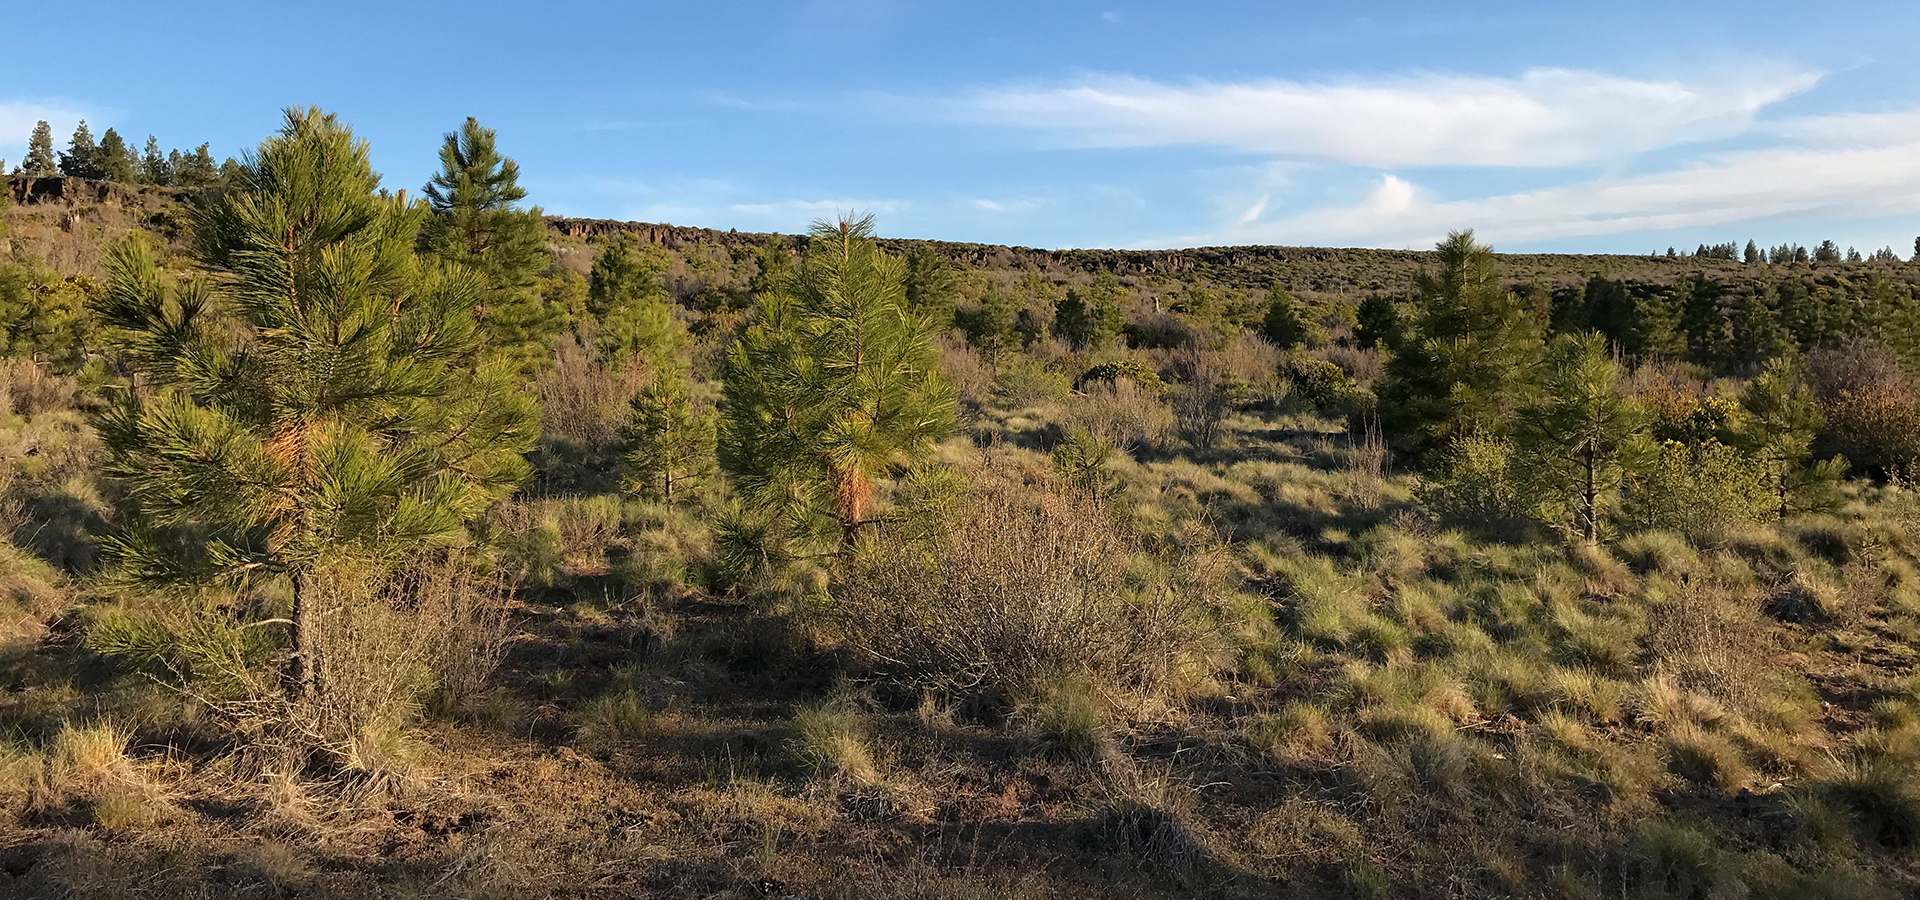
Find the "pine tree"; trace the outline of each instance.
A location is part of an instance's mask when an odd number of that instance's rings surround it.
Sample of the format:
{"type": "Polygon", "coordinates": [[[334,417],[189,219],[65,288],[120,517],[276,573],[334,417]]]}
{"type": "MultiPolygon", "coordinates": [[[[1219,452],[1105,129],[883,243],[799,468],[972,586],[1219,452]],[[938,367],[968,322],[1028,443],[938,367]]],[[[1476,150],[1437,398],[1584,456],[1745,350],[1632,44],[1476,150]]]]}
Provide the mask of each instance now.
{"type": "Polygon", "coordinates": [[[667,260],[658,251],[644,252],[636,249],[629,238],[623,235],[599,255],[590,272],[586,303],[588,312],[599,322],[597,350],[604,357],[620,366],[636,360],[648,364],[677,355],[687,339],[685,328],[673,314],[672,304],[659,280],[667,260]]]}
{"type": "Polygon", "coordinates": [[[963,318],[969,344],[987,355],[991,361],[997,362],[1004,351],[1018,348],[1020,340],[1018,329],[1020,312],[1025,307],[1018,297],[996,285],[990,285],[980,301],[979,308],[963,318]]]}
{"type": "Polygon", "coordinates": [[[538,274],[551,262],[545,246],[546,233],[540,209],[517,206],[527,193],[517,185],[518,164],[498,154],[495,133],[469,116],[459,131],[446,134],[440,152],[441,170],[423,189],[433,215],[421,229],[421,250],[454,264],[469,267],[484,277],[488,290],[483,302],[483,316],[491,349],[512,358],[522,373],[531,373],[548,361],[552,341],[565,323],[564,313],[543,303],[535,287],[538,274]]]}
{"type": "Polygon", "coordinates": [[[173,170],[168,157],[161,154],[157,138],[150,134],[146,142],[144,152],[140,160],[138,179],[144,183],[166,186],[173,185],[173,170]]]}
{"type": "Polygon", "coordinates": [[[83,178],[101,178],[99,163],[99,152],[85,120],[80,120],[71,138],[69,149],[60,155],[59,166],[60,174],[68,177],[83,178]]]}
{"type": "Polygon", "coordinates": [[[136,182],[139,164],[138,158],[114,129],[108,128],[97,149],[96,165],[100,178],[117,183],[130,184],[136,182]]]}
{"type": "Polygon", "coordinates": [[[1382,348],[1396,352],[1406,337],[1406,324],[1401,315],[1398,304],[1389,296],[1375,293],[1368,296],[1359,305],[1356,315],[1355,339],[1360,346],[1370,348],[1382,348]]]}
{"type": "Polygon", "coordinates": [[[661,365],[648,385],[630,401],[631,413],[621,432],[627,488],[644,497],[671,502],[714,475],[716,434],[712,411],[695,409],[690,400],[688,382],[679,365],[661,365]]]}
{"type": "Polygon", "coordinates": [[[1747,296],[1735,310],[1728,324],[1730,332],[1724,365],[1737,368],[1758,366],[1768,359],[1791,352],[1795,348],[1794,338],[1780,319],[1778,291],[1774,285],[1768,283],[1756,292],[1747,296]]]}
{"type": "Polygon", "coordinates": [[[217,182],[219,175],[218,167],[211,157],[208,144],[204,143],[197,147],[192,154],[183,154],[172,166],[177,184],[183,187],[194,189],[202,189],[213,186],[217,182]]]}
{"type": "Polygon", "coordinates": [[[1267,310],[1262,321],[1262,334],[1273,345],[1282,349],[1291,348],[1304,342],[1308,332],[1306,324],[1302,321],[1294,298],[1276,283],[1270,290],[1270,297],[1267,310]]]}
{"type": "Polygon", "coordinates": [[[1743,262],[1749,266],[1766,262],[1756,242],[1751,238],[1746,245],[1743,256],[1743,262]]]}
{"type": "Polygon", "coordinates": [[[1681,313],[1675,297],[1669,290],[1652,290],[1634,298],[1632,302],[1632,312],[1625,340],[1625,351],[1637,361],[1665,361],[1682,359],[1686,353],[1685,335],[1680,326],[1681,313]]]}
{"type": "Polygon", "coordinates": [[[1458,436],[1479,431],[1503,431],[1513,412],[1529,397],[1542,348],[1540,326],[1531,311],[1500,284],[1492,250],[1473,241],[1472,232],[1456,232],[1438,246],[1438,274],[1423,274],[1418,281],[1426,310],[1407,346],[1389,362],[1382,394],[1382,418],[1389,434],[1417,449],[1432,449],[1458,436]]]}
{"type": "Polygon", "coordinates": [[[959,283],[955,270],[944,257],[930,247],[920,245],[906,256],[903,284],[908,309],[924,318],[932,325],[943,330],[953,322],[959,283]]]}
{"type": "Polygon", "coordinates": [[[1118,337],[1125,323],[1125,314],[1122,305],[1125,290],[1111,273],[1103,273],[1095,282],[1083,288],[1070,289],[1055,307],[1054,331],[1069,341],[1076,350],[1103,349],[1111,346],[1118,337]]]}
{"type": "Polygon", "coordinates": [[[725,370],[719,452],[721,467],[749,503],[802,534],[825,538],[834,529],[843,547],[869,517],[879,478],[923,456],[954,429],[955,396],[941,369],[939,353],[924,322],[906,310],[901,265],[873,244],[871,217],[815,224],[807,253],[788,290],[762,298],[759,317],[730,349],[725,370]]]}
{"type": "Polygon", "coordinates": [[[37,122],[30,135],[27,156],[16,170],[16,174],[32,177],[50,177],[59,173],[53,149],[50,125],[44,119],[37,122]]]}
{"type": "Polygon", "coordinates": [[[287,665],[288,687],[297,697],[326,692],[313,635],[323,598],[312,593],[313,579],[340,562],[383,569],[431,547],[465,542],[465,524],[522,482],[535,430],[530,403],[503,368],[484,366],[475,308],[482,286],[472,274],[420,263],[413,250],[423,210],[380,196],[365,142],[327,113],[290,108],[281,132],[263,142],[242,171],[237,190],[210,207],[196,223],[195,254],[212,277],[175,286],[158,271],[149,242],[135,235],[109,252],[110,286],[99,314],[118,331],[121,356],[149,391],[132,392],[99,426],[110,455],[105,470],[126,485],[129,525],[111,545],[127,576],[148,583],[237,583],[279,579],[290,586],[292,652],[287,665]]]}
{"type": "Polygon", "coordinates": [[[1593,334],[1557,336],[1548,350],[1540,399],[1520,411],[1515,428],[1515,444],[1524,482],[1540,500],[1550,519],[1567,522],[1590,543],[1600,541],[1603,519],[1613,505],[1624,473],[1630,466],[1635,442],[1647,430],[1647,417],[1617,390],[1618,369],[1602,335],[1593,334]]]}
{"type": "Polygon", "coordinates": [[[1759,464],[1766,484],[1776,501],[1777,516],[1783,518],[1795,511],[1811,511],[1829,508],[1838,500],[1837,485],[1845,470],[1845,461],[1837,458],[1811,464],[1811,446],[1824,423],[1818,401],[1802,374],[1796,359],[1780,357],[1769,360],[1741,400],[1747,415],[1735,443],[1759,464]]]}

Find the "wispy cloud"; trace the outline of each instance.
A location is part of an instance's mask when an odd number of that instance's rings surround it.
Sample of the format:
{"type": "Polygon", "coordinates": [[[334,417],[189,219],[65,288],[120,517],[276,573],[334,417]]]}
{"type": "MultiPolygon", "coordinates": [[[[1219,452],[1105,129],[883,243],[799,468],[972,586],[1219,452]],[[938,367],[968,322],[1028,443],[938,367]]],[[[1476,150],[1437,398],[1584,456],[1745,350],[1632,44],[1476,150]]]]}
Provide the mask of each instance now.
{"type": "Polygon", "coordinates": [[[1178,145],[1217,145],[1258,154],[1383,167],[1448,165],[1534,167],[1587,163],[1687,142],[1730,137],[1748,130],[1760,109],[1814,86],[1818,74],[1791,67],[1768,65],[1691,81],[1634,79],[1587,71],[1540,68],[1515,78],[1430,75],[1320,83],[1274,80],[1228,83],[1169,84],[1126,76],[1093,77],[1074,84],[979,91],[950,101],[949,112],[962,120],[1033,129],[1080,147],[1144,147],[1178,145]]]}
{"type": "Polygon", "coordinates": [[[54,134],[56,146],[62,146],[78,121],[88,116],[90,112],[73,105],[22,101],[0,101],[0,146],[25,148],[32,130],[39,121],[47,121],[54,134]]]}
{"type": "Polygon", "coordinates": [[[1920,213],[1920,136],[1908,142],[1868,147],[1789,147],[1729,153],[1667,171],[1615,179],[1595,179],[1541,189],[1468,199],[1444,200],[1399,177],[1386,174],[1369,194],[1349,204],[1311,210],[1277,220],[1253,223],[1242,220],[1210,233],[1182,236],[1169,242],[1183,245],[1247,243],[1426,246],[1453,229],[1471,226],[1492,242],[1522,242],[1723,225],[1786,216],[1839,219],[1920,213]]]}

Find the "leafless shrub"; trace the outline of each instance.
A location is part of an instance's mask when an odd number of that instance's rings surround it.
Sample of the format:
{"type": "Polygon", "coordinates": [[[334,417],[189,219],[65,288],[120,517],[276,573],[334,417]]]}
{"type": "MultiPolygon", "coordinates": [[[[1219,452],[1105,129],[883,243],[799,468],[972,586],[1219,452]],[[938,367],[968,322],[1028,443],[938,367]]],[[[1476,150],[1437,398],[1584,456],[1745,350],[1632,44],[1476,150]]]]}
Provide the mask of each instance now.
{"type": "Polygon", "coordinates": [[[1138,386],[1130,378],[1088,382],[1070,401],[1062,425],[1068,432],[1079,429],[1131,453],[1142,448],[1158,450],[1170,444],[1175,428],[1175,416],[1156,391],[1138,386]]]}
{"type": "Polygon", "coordinates": [[[396,772],[401,731],[428,705],[439,711],[457,711],[476,698],[500,661],[508,633],[508,589],[501,579],[479,575],[459,557],[433,556],[385,570],[342,562],[309,575],[306,590],[318,609],[311,636],[316,688],[309,692],[292,690],[285,680],[285,645],[271,633],[288,622],[250,612],[244,620],[225,604],[202,605],[154,598],[149,606],[103,618],[89,637],[95,648],[166,673],[183,692],[201,702],[257,750],[299,761],[317,752],[339,769],[384,777],[396,772]]]}
{"type": "Polygon", "coordinates": [[[1362,385],[1371,385],[1380,378],[1384,371],[1384,357],[1377,348],[1365,348],[1331,345],[1313,353],[1341,368],[1352,381],[1362,385]]]}
{"type": "Polygon", "coordinates": [[[645,386],[647,374],[643,367],[635,365],[616,367],[604,362],[576,335],[568,335],[561,340],[555,351],[553,366],[540,375],[535,385],[542,406],[542,436],[548,441],[561,441],[581,447],[608,446],[617,439],[618,427],[628,414],[630,401],[645,386]]]}
{"type": "Polygon", "coordinates": [[[979,409],[992,399],[995,378],[993,368],[985,359],[962,343],[943,340],[941,344],[941,357],[942,365],[961,403],[969,409],[979,409]]]}
{"type": "Polygon", "coordinates": [[[1750,708],[1763,696],[1766,687],[1764,642],[1767,636],[1759,618],[1759,600],[1712,584],[1692,583],[1680,587],[1650,608],[1645,642],[1658,673],[1670,676],[1679,687],[1706,695],[1734,707],[1750,708]]]}
{"type": "Polygon", "coordinates": [[[929,538],[915,539],[904,527],[885,532],[848,567],[830,613],[830,624],[857,657],[876,670],[953,689],[989,688],[1012,696],[1076,678],[1107,688],[1152,691],[1164,687],[1181,665],[1211,650],[1208,604],[1219,573],[1204,559],[1190,557],[1164,565],[1164,580],[1132,581],[1128,571],[1143,554],[1139,539],[1094,499],[1046,485],[1024,485],[984,470],[975,476],[974,494],[938,511],[929,538]]]}
{"type": "Polygon", "coordinates": [[[0,407],[21,416],[32,416],[40,413],[73,408],[78,384],[73,378],[51,374],[43,367],[25,359],[0,359],[0,407]]]}

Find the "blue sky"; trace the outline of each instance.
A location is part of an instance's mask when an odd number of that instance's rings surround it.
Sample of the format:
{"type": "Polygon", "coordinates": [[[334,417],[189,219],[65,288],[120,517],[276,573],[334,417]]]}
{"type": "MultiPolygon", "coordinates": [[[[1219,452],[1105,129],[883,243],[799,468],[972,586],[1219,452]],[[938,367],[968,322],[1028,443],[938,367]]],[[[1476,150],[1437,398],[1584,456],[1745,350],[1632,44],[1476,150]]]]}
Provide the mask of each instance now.
{"type": "Polygon", "coordinates": [[[552,213],[791,233],[836,211],[874,211],[883,234],[1051,247],[1240,244],[1425,247],[1451,229],[1471,227],[1501,250],[1644,252],[1727,240],[1847,244],[1911,253],[1920,222],[1920,8],[1905,2],[1813,3],[1025,3],[864,0],[674,3],[107,3],[67,0],[52,38],[13,41],[0,102],[0,157],[17,161],[34,119],[49,118],[62,147],[75,119],[176,147],[208,141],[222,157],[256,145],[288,104],[316,104],[338,113],[368,140],[389,186],[417,190],[431,174],[439,135],[472,114],[500,132],[501,149],[519,160],[531,198],[552,213]]]}

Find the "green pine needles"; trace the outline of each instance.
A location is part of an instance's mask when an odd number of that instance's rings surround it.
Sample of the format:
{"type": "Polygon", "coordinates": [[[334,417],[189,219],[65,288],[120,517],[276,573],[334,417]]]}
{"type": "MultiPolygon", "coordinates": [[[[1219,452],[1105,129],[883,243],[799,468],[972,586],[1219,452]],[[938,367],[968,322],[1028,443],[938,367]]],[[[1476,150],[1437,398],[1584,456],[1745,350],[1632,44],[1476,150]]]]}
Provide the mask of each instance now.
{"type": "Polygon", "coordinates": [[[530,399],[514,387],[511,369],[485,357],[477,309],[487,287],[475,271],[422,261],[414,251],[426,209],[381,196],[365,143],[331,115],[295,108],[242,171],[238,188],[200,216],[195,235],[197,256],[212,276],[174,285],[160,273],[148,243],[136,237],[111,249],[109,291],[100,309],[136,379],[135,391],[100,422],[111,474],[124,484],[135,515],[111,546],[130,580],[167,585],[283,578],[291,585],[295,684],[314,691],[307,639],[313,612],[305,587],[310,575],[334,561],[388,566],[427,548],[465,542],[465,524],[522,482],[536,429],[530,399]]]}
{"type": "Polygon", "coordinates": [[[878,480],[923,456],[955,427],[955,393],[943,374],[928,324],[908,310],[902,286],[902,265],[873,244],[871,218],[815,223],[807,253],[785,288],[762,298],[760,314],[731,349],[725,367],[719,462],[747,503],[786,523],[796,534],[825,538],[836,533],[843,546],[872,515],[878,480]]]}

